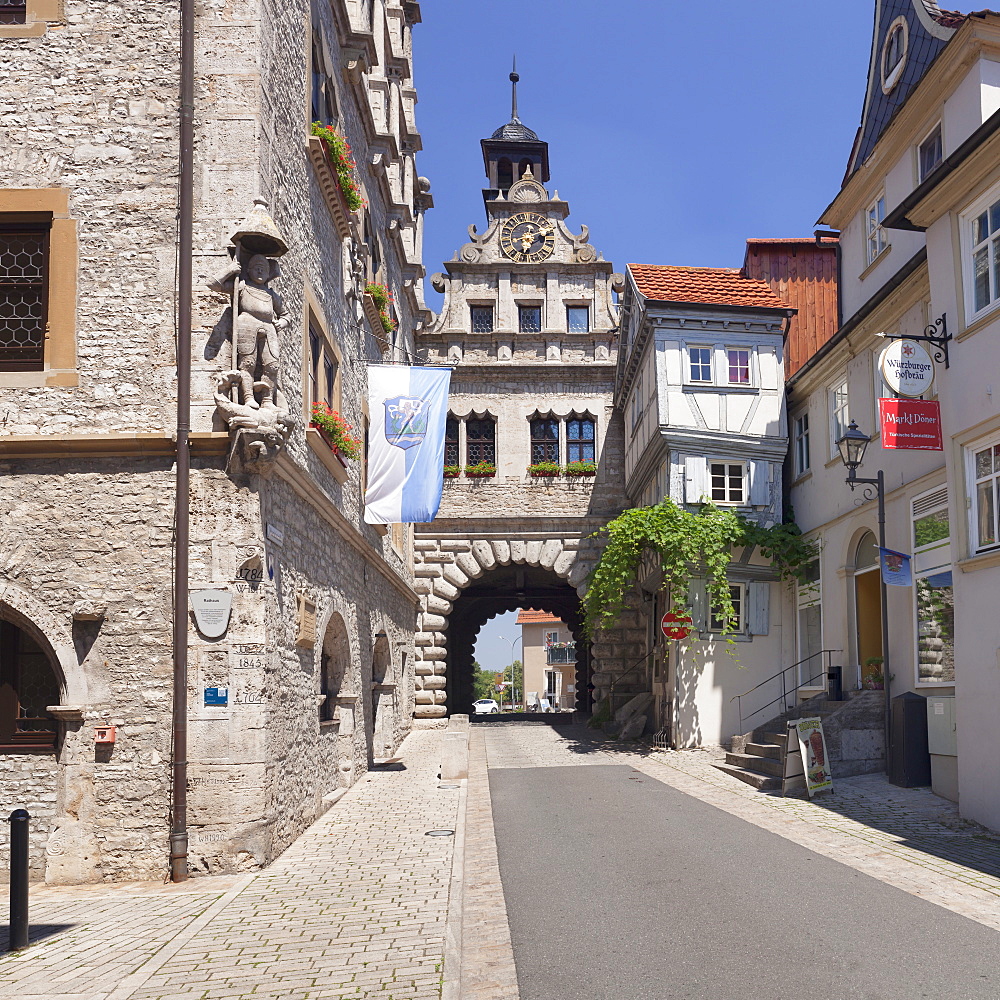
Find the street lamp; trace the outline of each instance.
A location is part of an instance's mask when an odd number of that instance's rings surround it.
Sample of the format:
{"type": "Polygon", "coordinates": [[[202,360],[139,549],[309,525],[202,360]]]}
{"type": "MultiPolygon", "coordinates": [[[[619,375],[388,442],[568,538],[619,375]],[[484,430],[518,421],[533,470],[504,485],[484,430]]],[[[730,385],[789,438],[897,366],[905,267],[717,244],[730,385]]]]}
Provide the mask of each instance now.
{"type": "MultiPolygon", "coordinates": [[[[522,636],[517,636],[512,639],[508,639],[502,635],[498,635],[499,638],[510,643],[510,653],[512,678],[511,681],[512,695],[514,694],[514,676],[513,663],[514,657],[513,650],[516,643],[522,640],[522,636]]],[[[501,688],[501,702],[500,706],[502,711],[503,701],[503,691],[501,688]]],[[[503,672],[503,676],[505,679],[506,667],[503,672]]],[[[513,708],[514,700],[512,696],[512,706],[513,708]]]]}
{"type": "MultiPolygon", "coordinates": [[[[858,428],[856,421],[852,420],[848,428],[836,442],[842,460],[848,471],[846,482],[853,492],[858,485],[864,486],[863,493],[866,500],[877,499],[878,509],[878,543],[881,551],[886,548],[885,529],[884,478],[882,469],[878,470],[875,479],[857,477],[857,469],[863,460],[868,445],[871,439],[858,428]]],[[[889,635],[887,605],[887,588],[881,569],[882,551],[879,557],[879,572],[881,615],[882,670],[885,701],[884,735],[886,763],[886,773],[890,774],[891,730],[889,655],[889,635]]]]}

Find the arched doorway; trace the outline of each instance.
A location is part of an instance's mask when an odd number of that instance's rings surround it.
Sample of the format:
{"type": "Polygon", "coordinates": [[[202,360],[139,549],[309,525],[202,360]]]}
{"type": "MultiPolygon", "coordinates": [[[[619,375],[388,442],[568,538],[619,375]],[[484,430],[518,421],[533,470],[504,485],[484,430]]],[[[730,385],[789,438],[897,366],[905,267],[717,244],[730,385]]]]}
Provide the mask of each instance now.
{"type": "Polygon", "coordinates": [[[867,530],[858,541],[855,550],[853,579],[854,583],[855,607],[856,645],[862,688],[882,689],[882,620],[880,567],[877,541],[873,533],[867,530]]]}
{"type": "Polygon", "coordinates": [[[576,642],[575,708],[582,711],[591,710],[590,673],[590,645],[583,632],[583,621],[577,591],[554,572],[538,566],[508,565],[489,571],[466,587],[456,599],[448,619],[447,676],[447,702],[449,714],[470,713],[475,696],[473,684],[475,643],[480,629],[489,619],[503,612],[527,608],[548,612],[566,624],[576,642]]]}

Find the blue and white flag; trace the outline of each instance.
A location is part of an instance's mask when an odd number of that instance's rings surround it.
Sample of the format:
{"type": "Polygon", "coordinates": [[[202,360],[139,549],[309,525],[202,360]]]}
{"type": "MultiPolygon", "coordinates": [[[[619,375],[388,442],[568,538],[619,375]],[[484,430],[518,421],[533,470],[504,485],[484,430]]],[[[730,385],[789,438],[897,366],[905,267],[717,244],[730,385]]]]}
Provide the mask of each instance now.
{"type": "Polygon", "coordinates": [[[882,579],[886,585],[909,587],[913,585],[910,555],[879,547],[882,579]]]}
{"type": "Polygon", "coordinates": [[[395,365],[368,365],[369,435],[367,485],[365,497],[365,522],[376,524],[431,522],[436,515],[442,495],[445,435],[451,368],[395,365]]]}

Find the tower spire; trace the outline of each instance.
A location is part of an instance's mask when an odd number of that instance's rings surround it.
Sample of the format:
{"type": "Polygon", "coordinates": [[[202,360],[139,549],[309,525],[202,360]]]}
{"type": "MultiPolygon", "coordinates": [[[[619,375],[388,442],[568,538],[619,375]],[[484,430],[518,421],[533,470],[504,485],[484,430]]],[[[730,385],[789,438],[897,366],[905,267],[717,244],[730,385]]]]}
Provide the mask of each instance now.
{"type": "Polygon", "coordinates": [[[509,78],[512,84],[512,121],[518,121],[517,96],[517,84],[519,80],[519,76],[516,70],[516,53],[513,58],[512,72],[510,73],[509,78]]]}

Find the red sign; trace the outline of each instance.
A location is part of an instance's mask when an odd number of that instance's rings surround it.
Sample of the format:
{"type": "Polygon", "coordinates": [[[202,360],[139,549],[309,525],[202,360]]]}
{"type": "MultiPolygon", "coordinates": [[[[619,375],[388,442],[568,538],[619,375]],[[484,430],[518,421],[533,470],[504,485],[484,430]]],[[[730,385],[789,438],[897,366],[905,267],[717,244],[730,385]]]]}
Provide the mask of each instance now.
{"type": "Polygon", "coordinates": [[[689,616],[672,612],[667,612],[662,616],[660,626],[663,633],[669,640],[682,640],[688,637],[692,631],[693,621],[689,616]]]}
{"type": "Polygon", "coordinates": [[[883,448],[892,449],[927,450],[943,450],[940,411],[940,404],[936,401],[889,398],[880,398],[879,403],[883,448]]]}

